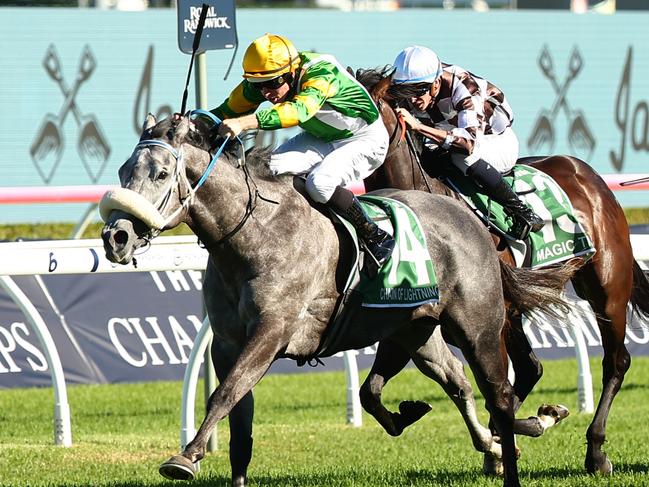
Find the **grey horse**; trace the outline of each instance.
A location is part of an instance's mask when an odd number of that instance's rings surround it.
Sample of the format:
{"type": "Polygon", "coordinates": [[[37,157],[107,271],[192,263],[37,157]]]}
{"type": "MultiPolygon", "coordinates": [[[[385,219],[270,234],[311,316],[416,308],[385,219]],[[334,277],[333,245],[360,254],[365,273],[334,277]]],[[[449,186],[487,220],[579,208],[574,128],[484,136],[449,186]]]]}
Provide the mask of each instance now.
{"type": "MultiPolygon", "coordinates": [[[[300,190],[298,180],[291,177],[272,178],[264,171],[268,150],[254,150],[240,167],[236,142],[212,159],[205,127],[187,117],[174,117],[158,122],[149,114],[139,144],[118,172],[122,188],[107,193],[99,206],[106,223],[102,233],[107,258],[115,263],[130,264],[136,251],[163,230],[185,222],[210,252],[204,283],[204,299],[214,336],[211,352],[219,384],[209,399],[208,412],[194,439],[181,452],[160,465],[160,474],[173,479],[192,479],[196,473],[195,463],[205,455],[206,443],[217,422],[229,415],[231,436],[230,453],[233,486],[247,486],[247,471],[252,454],[253,387],[280,356],[302,361],[317,357],[341,296],[351,253],[324,209],[313,206],[300,190]]],[[[408,204],[421,220],[431,259],[435,262],[441,297],[439,303],[410,308],[377,309],[360,307],[350,310],[350,324],[328,353],[365,347],[381,340],[396,339],[414,356],[434,354],[442,336],[460,348],[474,374],[501,440],[505,486],[519,486],[513,427],[514,418],[513,391],[508,379],[501,337],[507,302],[525,311],[563,302],[558,295],[568,276],[554,270],[537,295],[524,279],[534,280],[528,272],[512,269],[499,261],[490,234],[461,205],[449,198],[415,191],[384,190],[377,193],[408,204]]]]}

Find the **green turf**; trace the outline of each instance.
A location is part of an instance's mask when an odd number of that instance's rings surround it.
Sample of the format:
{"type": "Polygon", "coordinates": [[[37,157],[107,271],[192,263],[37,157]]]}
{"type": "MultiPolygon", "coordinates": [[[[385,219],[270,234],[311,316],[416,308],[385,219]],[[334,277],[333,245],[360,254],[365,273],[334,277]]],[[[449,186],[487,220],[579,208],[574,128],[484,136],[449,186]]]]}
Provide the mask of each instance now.
{"type": "MultiPolygon", "coordinates": [[[[502,481],[481,476],[481,456],[473,450],[460,416],[436,385],[410,369],[394,380],[385,391],[384,400],[393,410],[401,399],[424,399],[432,405],[433,411],[398,438],[390,437],[366,414],[361,429],[345,425],[345,382],[343,373],[319,373],[267,376],[256,388],[255,450],[249,474],[252,486],[302,487],[343,486],[391,487],[400,486],[500,486],[502,481]]],[[[157,465],[178,451],[181,383],[156,383],[100,386],[71,386],[68,390],[72,413],[73,447],[67,448],[53,446],[53,393],[50,388],[0,390],[0,486],[108,486],[135,487],[159,485],[229,486],[228,431],[225,422],[219,426],[219,449],[204,459],[197,479],[188,484],[167,481],[157,474],[157,465]]],[[[540,439],[519,438],[523,454],[518,464],[523,486],[649,486],[649,358],[635,358],[609,419],[607,450],[616,470],[611,478],[588,476],[584,472],[585,431],[592,415],[575,413],[540,439]]],[[[574,360],[545,361],[545,375],[519,414],[523,417],[533,414],[541,402],[562,403],[575,410],[577,369],[574,360]]],[[[600,393],[601,372],[598,360],[591,360],[596,398],[600,393]]],[[[481,406],[481,418],[487,418],[481,406]]]]}

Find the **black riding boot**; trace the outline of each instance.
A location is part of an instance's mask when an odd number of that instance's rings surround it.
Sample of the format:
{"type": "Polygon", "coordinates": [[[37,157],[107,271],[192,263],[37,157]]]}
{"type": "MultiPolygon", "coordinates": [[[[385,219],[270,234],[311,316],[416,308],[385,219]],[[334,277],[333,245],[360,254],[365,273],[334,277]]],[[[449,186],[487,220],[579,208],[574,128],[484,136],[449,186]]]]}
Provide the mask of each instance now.
{"type": "Polygon", "coordinates": [[[368,251],[376,262],[379,268],[390,258],[395,245],[395,240],[387,233],[378,227],[368,216],[358,200],[351,191],[338,186],[327,204],[338,213],[349,221],[354,227],[359,237],[365,245],[368,251]]]}
{"type": "Polygon", "coordinates": [[[528,206],[521,200],[510,185],[506,183],[502,176],[502,174],[485,161],[480,159],[468,168],[467,175],[473,179],[484,191],[490,198],[502,205],[507,214],[513,218],[514,222],[511,232],[516,239],[524,239],[529,235],[530,231],[535,232],[540,230],[544,225],[544,220],[540,217],[528,206]]]}

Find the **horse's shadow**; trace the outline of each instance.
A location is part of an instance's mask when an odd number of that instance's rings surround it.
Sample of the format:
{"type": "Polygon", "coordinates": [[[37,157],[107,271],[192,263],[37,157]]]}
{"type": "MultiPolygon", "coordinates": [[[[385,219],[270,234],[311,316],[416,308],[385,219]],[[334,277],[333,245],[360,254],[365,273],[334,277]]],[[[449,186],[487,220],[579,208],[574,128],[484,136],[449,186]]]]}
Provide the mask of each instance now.
{"type": "MultiPolygon", "coordinates": [[[[400,473],[392,473],[390,480],[394,485],[424,485],[428,486],[473,485],[480,478],[484,478],[480,472],[474,468],[461,471],[436,468],[432,470],[424,468],[420,469],[405,469],[400,473]]],[[[335,472],[291,474],[283,475],[250,475],[249,480],[251,486],[285,487],[296,486],[315,486],[350,485],[350,481],[357,475],[363,475],[362,472],[355,472],[342,469],[335,472]]],[[[566,479],[593,478],[590,474],[585,473],[580,464],[573,467],[555,467],[537,468],[532,471],[522,471],[522,479],[535,480],[556,480],[557,485],[561,485],[561,481],[566,479]]],[[[211,474],[204,472],[196,479],[191,482],[191,487],[229,487],[231,480],[229,474],[211,474]]],[[[111,487],[150,487],[156,485],[163,487],[179,486],[177,481],[166,481],[162,481],[153,483],[149,480],[117,482],[111,483],[111,487]]],[[[649,470],[649,465],[645,463],[633,463],[621,462],[616,465],[617,474],[647,474],[649,470]]],[[[68,483],[55,485],[55,487],[69,487],[68,483]]],[[[500,484],[500,479],[494,478],[494,484],[500,484]]]]}
{"type": "MultiPolygon", "coordinates": [[[[522,477],[527,477],[531,480],[545,480],[555,478],[559,481],[559,479],[573,478],[573,479],[581,477],[585,479],[592,479],[597,477],[587,473],[578,465],[573,468],[567,467],[554,468],[556,467],[536,468],[532,471],[523,472],[522,477]]],[[[618,476],[622,474],[628,475],[633,474],[647,474],[649,471],[649,464],[645,463],[629,463],[621,461],[615,464],[615,470],[618,476]]],[[[616,484],[614,481],[611,485],[628,485],[626,484],[616,484]]],[[[605,479],[611,477],[599,477],[605,479]]],[[[604,483],[609,485],[608,480],[604,483]]]]}

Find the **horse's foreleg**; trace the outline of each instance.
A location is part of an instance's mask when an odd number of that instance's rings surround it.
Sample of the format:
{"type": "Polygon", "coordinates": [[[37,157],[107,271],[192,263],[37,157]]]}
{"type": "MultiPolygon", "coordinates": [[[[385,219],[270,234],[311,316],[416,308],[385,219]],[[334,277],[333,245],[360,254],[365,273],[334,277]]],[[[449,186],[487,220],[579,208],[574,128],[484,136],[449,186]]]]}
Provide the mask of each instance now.
{"type": "Polygon", "coordinates": [[[385,408],[381,401],[381,393],[387,382],[404,368],[410,360],[410,355],[402,347],[390,340],[384,340],[379,343],[375,359],[370,371],[360,390],[360,398],[363,408],[376,419],[379,424],[392,436],[399,436],[406,427],[415,422],[432,409],[427,403],[420,401],[402,401],[399,406],[399,413],[394,413],[385,408]]]}
{"type": "Polygon", "coordinates": [[[255,334],[248,340],[234,364],[223,380],[211,395],[208,401],[208,411],[193,440],[189,443],[181,454],[173,457],[159,467],[160,473],[166,477],[176,479],[189,479],[194,477],[196,471],[194,464],[203,458],[208,440],[218,422],[230,413],[236,404],[240,402],[252,389],[263,376],[285,344],[278,330],[279,326],[264,326],[260,324],[257,328],[255,334]]]}
{"type": "MultiPolygon", "coordinates": [[[[250,390],[234,407],[228,416],[230,433],[230,461],[232,472],[232,487],[242,487],[247,485],[247,469],[252,459],[254,402],[253,394],[250,390]]],[[[239,352],[214,339],[211,352],[214,366],[219,382],[224,381],[239,352]]]]}
{"type": "Polygon", "coordinates": [[[247,469],[252,458],[253,439],[252,434],[254,403],[252,391],[249,391],[237,404],[232,410],[229,415],[230,437],[230,450],[229,455],[232,473],[232,487],[245,487],[247,484],[247,469]]]}

